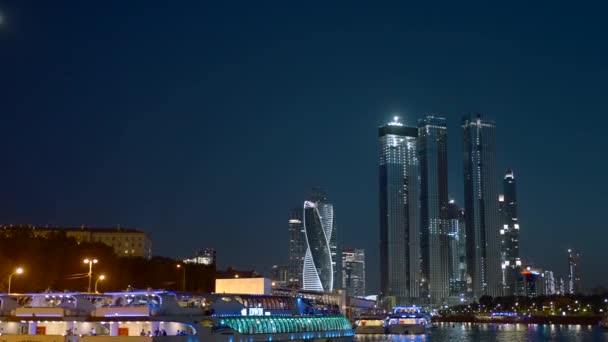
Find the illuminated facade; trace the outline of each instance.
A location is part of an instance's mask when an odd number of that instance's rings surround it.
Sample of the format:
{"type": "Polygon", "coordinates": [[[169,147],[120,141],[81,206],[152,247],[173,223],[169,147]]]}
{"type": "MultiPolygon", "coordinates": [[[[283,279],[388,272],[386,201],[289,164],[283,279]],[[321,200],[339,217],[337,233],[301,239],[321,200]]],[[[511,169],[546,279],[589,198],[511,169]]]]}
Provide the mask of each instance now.
{"type": "Polygon", "coordinates": [[[184,259],[183,260],[184,263],[198,264],[201,265],[216,266],[216,250],[212,248],[205,248],[197,251],[195,255],[184,259]]]}
{"type": "Polygon", "coordinates": [[[449,270],[449,282],[450,296],[457,296],[462,297],[467,291],[466,251],[466,237],[464,219],[464,210],[458,207],[452,199],[448,204],[448,211],[447,228],[448,234],[449,260],[448,264],[449,270]]]}
{"type": "Polygon", "coordinates": [[[449,273],[448,208],[447,145],[447,126],[446,119],[432,116],[428,116],[418,121],[418,133],[417,146],[421,179],[420,196],[420,249],[422,262],[421,267],[421,298],[429,298],[430,303],[440,304],[445,303],[449,294],[449,273]]]}
{"type": "Polygon", "coordinates": [[[499,220],[496,164],[495,160],[496,150],[495,124],[482,119],[480,115],[464,116],[462,125],[464,134],[464,171],[465,215],[467,243],[467,271],[471,281],[472,296],[477,299],[482,295],[489,295],[494,297],[502,295],[501,242],[499,231],[500,220],[499,220]]]}
{"type": "Polygon", "coordinates": [[[346,294],[350,296],[357,296],[361,297],[365,296],[365,254],[363,249],[346,248],[342,250],[342,287],[346,290],[346,294]]]}
{"type": "Polygon", "coordinates": [[[326,194],[319,190],[313,190],[308,200],[304,202],[303,219],[304,234],[306,241],[306,249],[303,268],[303,290],[326,291],[332,291],[334,288],[334,284],[336,265],[336,231],[334,223],[334,216],[333,205],[327,202],[326,194]]]}
{"type": "Polygon", "coordinates": [[[580,254],[572,249],[568,249],[568,277],[566,286],[566,290],[567,294],[580,294],[582,291],[580,274],[579,272],[580,254]]]}
{"type": "Polygon", "coordinates": [[[288,286],[296,288],[302,288],[304,260],[306,253],[306,241],[303,224],[303,212],[302,208],[295,208],[290,211],[288,223],[289,244],[288,267],[288,286]]]}
{"type": "Polygon", "coordinates": [[[143,257],[148,259],[152,257],[152,242],[146,233],[140,230],[122,228],[118,227],[114,228],[95,228],[82,226],[78,228],[69,227],[9,226],[0,226],[0,229],[5,228],[13,228],[30,229],[35,237],[45,237],[52,233],[63,232],[69,238],[73,238],[79,243],[84,242],[88,243],[97,242],[101,243],[113,248],[115,255],[123,257],[143,257]]]}
{"type": "Polygon", "coordinates": [[[501,261],[502,279],[504,286],[504,295],[510,296],[516,294],[516,286],[517,276],[521,271],[521,262],[519,252],[519,231],[520,227],[518,219],[517,207],[516,184],[514,174],[512,170],[506,170],[503,182],[503,194],[499,196],[499,208],[501,215],[501,225],[499,230],[501,238],[501,261]]]}
{"type": "Polygon", "coordinates": [[[397,116],[393,121],[379,128],[379,203],[380,225],[380,280],[382,297],[388,306],[395,305],[410,304],[415,299],[419,297],[420,279],[419,202],[419,174],[417,150],[417,142],[418,132],[417,128],[405,126],[397,116]]]}

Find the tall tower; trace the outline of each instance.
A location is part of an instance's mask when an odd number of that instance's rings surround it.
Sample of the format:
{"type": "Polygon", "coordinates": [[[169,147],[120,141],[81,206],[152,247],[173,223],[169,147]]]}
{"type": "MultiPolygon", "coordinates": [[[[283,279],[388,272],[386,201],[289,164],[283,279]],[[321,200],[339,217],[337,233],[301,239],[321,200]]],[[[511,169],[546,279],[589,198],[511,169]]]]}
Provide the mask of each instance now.
{"type": "Polygon", "coordinates": [[[504,295],[510,296],[515,295],[517,279],[521,271],[521,262],[519,252],[519,224],[517,210],[516,183],[513,170],[506,170],[503,182],[503,190],[504,194],[499,196],[499,206],[501,217],[502,225],[499,230],[501,238],[501,268],[503,273],[504,295]]]}
{"type": "Polygon", "coordinates": [[[288,286],[302,289],[303,272],[303,268],[306,251],[306,242],[304,230],[302,222],[303,222],[303,210],[300,208],[295,208],[290,210],[288,225],[289,233],[289,249],[288,272],[288,286]]]}
{"type": "Polygon", "coordinates": [[[346,294],[350,296],[365,296],[365,254],[363,249],[346,248],[342,250],[342,283],[343,287],[346,291],[346,294]]]}
{"type": "Polygon", "coordinates": [[[580,254],[572,249],[568,249],[568,278],[566,286],[566,292],[569,294],[578,294],[582,292],[581,280],[580,275],[579,267],[580,259],[580,254]]]}
{"type": "Polygon", "coordinates": [[[334,222],[334,216],[333,205],[328,202],[325,193],[315,188],[308,197],[308,200],[304,202],[303,215],[303,224],[306,242],[306,249],[303,268],[303,289],[307,290],[324,291],[332,291],[334,287],[335,272],[336,260],[336,234],[334,222]]]}
{"type": "Polygon", "coordinates": [[[449,270],[450,296],[464,296],[467,291],[466,273],[466,239],[464,219],[464,211],[456,205],[454,200],[450,200],[448,204],[448,215],[447,224],[449,255],[449,260],[448,265],[449,270]]]}
{"type": "Polygon", "coordinates": [[[439,304],[445,303],[449,295],[449,253],[447,225],[448,213],[447,139],[447,126],[446,119],[432,116],[428,116],[418,121],[418,154],[421,179],[420,202],[420,219],[422,271],[421,286],[421,297],[430,299],[430,303],[439,304]]]}
{"type": "Polygon", "coordinates": [[[400,117],[395,117],[393,121],[379,128],[379,203],[380,225],[380,275],[382,296],[387,304],[407,304],[412,302],[412,298],[419,298],[419,279],[420,260],[419,241],[419,181],[418,177],[417,140],[418,132],[417,128],[404,126],[400,117]]]}
{"type": "Polygon", "coordinates": [[[495,124],[481,118],[479,114],[464,117],[462,125],[464,134],[464,176],[465,214],[467,242],[467,270],[471,279],[472,294],[474,298],[478,298],[482,295],[500,296],[502,292],[501,251],[501,241],[499,233],[499,225],[497,179],[495,156],[496,152],[495,124]]]}

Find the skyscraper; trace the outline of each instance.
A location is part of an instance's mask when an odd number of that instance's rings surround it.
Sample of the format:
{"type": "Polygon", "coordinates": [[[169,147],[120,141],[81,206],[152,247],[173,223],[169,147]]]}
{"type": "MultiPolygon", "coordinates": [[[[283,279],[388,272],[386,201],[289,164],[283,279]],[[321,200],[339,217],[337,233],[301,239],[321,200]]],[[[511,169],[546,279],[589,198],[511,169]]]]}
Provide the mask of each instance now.
{"type": "Polygon", "coordinates": [[[417,147],[418,130],[413,127],[407,127],[401,122],[399,117],[395,117],[393,121],[379,128],[379,203],[380,225],[380,268],[381,292],[386,304],[408,304],[415,298],[419,298],[419,276],[420,262],[419,239],[419,189],[417,147]]]}
{"type": "Polygon", "coordinates": [[[580,254],[572,249],[568,249],[568,273],[567,288],[566,290],[568,294],[578,294],[582,291],[580,274],[579,272],[580,254]]]}
{"type": "Polygon", "coordinates": [[[516,186],[514,174],[512,170],[506,170],[503,182],[503,190],[504,194],[499,196],[499,206],[502,225],[499,230],[501,238],[501,268],[503,273],[504,295],[514,295],[516,291],[516,284],[518,276],[521,273],[519,249],[519,224],[517,212],[517,207],[516,186]]]}
{"type": "Polygon", "coordinates": [[[502,294],[501,243],[499,232],[499,225],[497,179],[495,157],[496,151],[495,124],[481,118],[479,114],[464,117],[462,125],[464,133],[464,173],[465,213],[467,244],[467,270],[471,279],[473,297],[478,298],[482,295],[500,296],[502,294]]]}
{"type": "Polygon", "coordinates": [[[346,248],[342,250],[342,285],[345,290],[347,295],[352,296],[365,296],[365,254],[363,249],[346,248]]]}
{"type": "Polygon", "coordinates": [[[307,290],[324,291],[332,291],[334,287],[335,272],[336,264],[336,231],[334,223],[334,216],[333,205],[328,202],[325,193],[315,188],[308,197],[308,200],[304,202],[303,219],[303,224],[306,242],[306,250],[304,259],[303,276],[303,289],[307,290]]]}
{"type": "Polygon", "coordinates": [[[289,234],[289,249],[288,272],[288,284],[290,287],[301,288],[302,286],[304,259],[306,252],[306,242],[302,220],[303,211],[302,208],[295,208],[290,211],[288,224],[289,234]]]}
{"type": "Polygon", "coordinates": [[[464,210],[460,208],[455,204],[454,200],[449,200],[448,207],[447,230],[448,234],[449,260],[448,264],[449,272],[449,282],[450,296],[463,296],[467,291],[466,253],[466,237],[464,219],[464,210]]]}
{"type": "Polygon", "coordinates": [[[418,121],[418,137],[417,146],[421,179],[420,198],[420,227],[421,245],[420,249],[422,261],[421,268],[422,273],[421,284],[421,297],[429,299],[431,303],[438,304],[444,303],[449,295],[449,255],[447,225],[448,197],[447,154],[447,128],[446,119],[432,116],[428,116],[418,121]]]}

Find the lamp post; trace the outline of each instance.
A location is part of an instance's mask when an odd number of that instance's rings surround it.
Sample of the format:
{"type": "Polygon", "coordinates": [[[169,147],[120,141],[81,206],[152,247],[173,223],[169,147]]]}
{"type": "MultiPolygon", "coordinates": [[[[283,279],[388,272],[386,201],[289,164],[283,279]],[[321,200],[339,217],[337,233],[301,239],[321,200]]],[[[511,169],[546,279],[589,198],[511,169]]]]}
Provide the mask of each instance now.
{"type": "Polygon", "coordinates": [[[182,291],[185,292],[186,286],[186,269],[185,265],[179,264],[178,264],[175,266],[179,269],[182,269],[182,291]]]}
{"type": "Polygon", "coordinates": [[[90,293],[91,291],[92,274],[92,270],[93,264],[99,263],[98,262],[98,260],[94,258],[93,259],[85,258],[84,261],[84,263],[89,265],[89,269],[88,276],[89,280],[88,285],[88,291],[86,292],[90,293]]]}
{"type": "Polygon", "coordinates": [[[11,292],[11,284],[13,275],[17,274],[21,274],[23,273],[23,269],[20,267],[18,267],[14,272],[9,275],[8,282],[8,294],[12,293],[11,292]]]}
{"type": "Polygon", "coordinates": [[[100,275],[96,281],[94,287],[95,294],[96,293],[98,293],[97,286],[98,282],[101,281],[105,279],[105,276],[104,275],[100,275]]]}

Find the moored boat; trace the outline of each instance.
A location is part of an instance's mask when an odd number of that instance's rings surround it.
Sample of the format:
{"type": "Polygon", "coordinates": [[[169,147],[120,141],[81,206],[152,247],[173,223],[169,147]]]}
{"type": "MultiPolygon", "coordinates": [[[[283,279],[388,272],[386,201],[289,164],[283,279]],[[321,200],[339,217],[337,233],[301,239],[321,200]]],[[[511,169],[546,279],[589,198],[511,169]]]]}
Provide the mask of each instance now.
{"type": "Polygon", "coordinates": [[[408,307],[401,306],[397,307],[394,307],[392,314],[387,319],[387,332],[390,334],[422,334],[426,333],[428,329],[432,327],[432,325],[428,316],[421,312],[420,308],[414,306],[408,307]]]}

